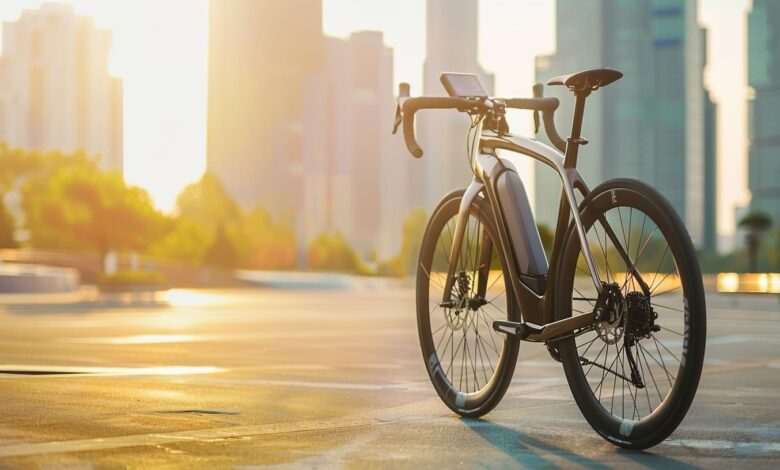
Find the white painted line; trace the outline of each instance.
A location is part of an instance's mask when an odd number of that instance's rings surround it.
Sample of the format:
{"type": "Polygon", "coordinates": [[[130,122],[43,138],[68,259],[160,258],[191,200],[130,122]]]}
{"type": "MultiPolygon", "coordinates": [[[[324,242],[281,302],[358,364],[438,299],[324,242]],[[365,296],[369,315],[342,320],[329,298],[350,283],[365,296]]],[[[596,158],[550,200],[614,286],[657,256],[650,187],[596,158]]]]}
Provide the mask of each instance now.
{"type": "Polygon", "coordinates": [[[227,369],[211,366],[174,366],[140,367],[136,368],[128,367],[104,367],[48,365],[20,365],[16,364],[8,365],[0,364],[0,370],[5,372],[0,374],[0,378],[8,379],[33,378],[41,378],[85,376],[175,376],[186,375],[209,374],[225,372],[227,369]],[[40,373],[38,375],[24,375],[27,371],[40,373]],[[54,373],[48,376],[46,372],[54,373]]]}
{"type": "Polygon", "coordinates": [[[730,450],[748,454],[757,454],[780,453],[780,443],[776,442],[745,442],[735,441],[715,440],[671,439],[664,442],[665,445],[705,450],[730,450]]]}

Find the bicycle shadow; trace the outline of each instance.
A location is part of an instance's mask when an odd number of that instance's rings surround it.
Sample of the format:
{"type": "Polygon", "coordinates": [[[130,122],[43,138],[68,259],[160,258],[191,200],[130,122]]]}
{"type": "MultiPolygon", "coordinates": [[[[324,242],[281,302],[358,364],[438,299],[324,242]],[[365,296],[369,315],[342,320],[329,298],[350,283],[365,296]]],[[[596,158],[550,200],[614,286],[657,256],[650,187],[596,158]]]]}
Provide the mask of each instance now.
{"type": "MultiPolygon", "coordinates": [[[[543,467],[560,466],[562,460],[568,463],[592,469],[608,469],[614,467],[571,452],[560,447],[535,438],[517,430],[492,422],[479,419],[459,418],[467,427],[484,440],[522,466],[534,468],[543,467]]],[[[615,452],[624,458],[630,459],[636,464],[653,468],[683,469],[688,470],[701,468],[674,459],[642,451],[633,451],[615,448],[615,452]]]]}

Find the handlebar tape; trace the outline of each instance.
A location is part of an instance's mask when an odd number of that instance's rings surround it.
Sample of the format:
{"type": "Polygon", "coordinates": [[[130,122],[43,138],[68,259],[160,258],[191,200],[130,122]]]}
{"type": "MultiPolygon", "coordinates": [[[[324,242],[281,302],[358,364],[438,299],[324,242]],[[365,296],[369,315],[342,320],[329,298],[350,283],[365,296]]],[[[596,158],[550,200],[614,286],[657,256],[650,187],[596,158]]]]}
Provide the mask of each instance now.
{"type": "Polygon", "coordinates": [[[403,105],[403,134],[406,145],[409,151],[415,158],[419,158],[423,156],[423,150],[418,143],[416,139],[414,127],[414,116],[417,111],[421,109],[458,109],[463,110],[476,107],[485,106],[480,103],[475,101],[462,98],[446,97],[418,97],[407,99],[403,105]]]}

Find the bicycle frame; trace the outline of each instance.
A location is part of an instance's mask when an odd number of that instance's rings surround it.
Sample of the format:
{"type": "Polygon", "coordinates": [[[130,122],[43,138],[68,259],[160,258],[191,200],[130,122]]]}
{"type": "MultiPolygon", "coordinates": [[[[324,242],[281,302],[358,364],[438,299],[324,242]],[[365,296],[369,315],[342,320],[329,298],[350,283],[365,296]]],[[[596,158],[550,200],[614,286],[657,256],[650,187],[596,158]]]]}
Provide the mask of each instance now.
{"type": "MultiPolygon", "coordinates": [[[[555,322],[555,283],[550,283],[541,295],[526,284],[517,271],[516,254],[505,224],[506,212],[518,208],[502,207],[496,192],[497,179],[503,172],[517,168],[522,156],[533,158],[545,164],[559,175],[562,188],[561,199],[547,279],[555,279],[571,220],[580,240],[581,250],[587,264],[596,291],[601,294],[604,289],[591,253],[575,195],[575,188],[585,198],[590,191],[575,166],[578,142],[573,145],[571,138],[565,155],[539,141],[526,137],[507,134],[499,135],[492,131],[482,131],[482,121],[471,131],[480,134],[480,141],[471,157],[474,179],[465,192],[462,198],[457,219],[443,301],[449,301],[457,269],[462,242],[472,203],[478,195],[484,193],[492,208],[498,231],[498,240],[504,252],[514,299],[523,315],[523,324],[531,331],[523,338],[532,341],[547,341],[590,326],[597,321],[596,310],[555,322]],[[497,150],[507,151],[499,157],[497,150]]],[[[600,221],[609,237],[631,272],[636,275],[643,289],[647,288],[615,233],[602,217],[600,221]]],[[[478,286],[479,293],[484,296],[489,270],[491,246],[485,246],[481,255],[478,286]]]]}

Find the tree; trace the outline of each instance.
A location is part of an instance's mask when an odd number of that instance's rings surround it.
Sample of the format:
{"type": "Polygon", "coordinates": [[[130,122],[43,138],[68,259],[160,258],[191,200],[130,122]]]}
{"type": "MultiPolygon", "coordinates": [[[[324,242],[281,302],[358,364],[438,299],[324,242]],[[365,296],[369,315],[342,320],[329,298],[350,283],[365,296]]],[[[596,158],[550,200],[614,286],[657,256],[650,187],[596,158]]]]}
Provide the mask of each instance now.
{"type": "Polygon", "coordinates": [[[214,240],[204,254],[204,261],[207,265],[226,267],[231,267],[235,266],[238,259],[236,248],[226,234],[223,226],[219,226],[217,230],[214,240]]]}
{"type": "Polygon", "coordinates": [[[400,253],[395,257],[379,265],[378,271],[380,275],[388,275],[401,276],[414,274],[416,267],[423,236],[427,225],[428,217],[426,210],[420,208],[412,211],[404,218],[402,237],[402,241],[400,253]]]}
{"type": "Polygon", "coordinates": [[[745,240],[749,255],[749,268],[750,272],[758,272],[758,251],[763,235],[771,226],[771,218],[765,213],[758,211],[752,211],[740,220],[738,226],[746,229],[745,240]]]}
{"type": "Polygon", "coordinates": [[[8,211],[6,206],[0,199],[0,249],[5,248],[18,248],[18,244],[14,236],[15,228],[15,221],[12,215],[8,211]]]}
{"type": "Polygon", "coordinates": [[[148,254],[155,256],[183,260],[195,264],[199,264],[203,262],[206,251],[213,241],[213,234],[207,232],[203,227],[187,217],[179,216],[173,220],[171,229],[160,238],[151,243],[148,249],[148,254]]]}
{"type": "Polygon", "coordinates": [[[354,272],[358,270],[360,263],[357,255],[343,236],[339,233],[332,235],[326,233],[322,233],[310,243],[308,253],[308,260],[310,269],[317,271],[325,271],[354,272]]]}
{"type": "Polygon", "coordinates": [[[283,221],[274,220],[267,211],[261,208],[257,208],[243,215],[239,226],[231,234],[240,258],[239,265],[253,269],[273,270],[292,269],[296,268],[297,256],[296,239],[292,225],[289,221],[283,221]]]}
{"type": "Polygon", "coordinates": [[[220,180],[212,173],[206,171],[200,180],[185,187],[177,198],[176,203],[178,214],[189,219],[203,227],[209,233],[215,233],[219,227],[224,227],[229,231],[228,227],[239,222],[242,215],[240,207],[229,195],[220,180]]]}
{"type": "Polygon", "coordinates": [[[126,185],[119,173],[102,171],[96,168],[59,168],[48,178],[34,178],[22,186],[22,206],[26,215],[26,225],[30,232],[30,241],[33,246],[44,248],[81,248],[96,249],[103,257],[109,250],[143,250],[170,228],[169,221],[153,207],[150,197],[143,189],[126,185]]]}
{"type": "Polygon", "coordinates": [[[549,258],[552,251],[552,247],[554,239],[554,234],[550,227],[544,224],[537,224],[537,227],[543,247],[549,258]]]}

